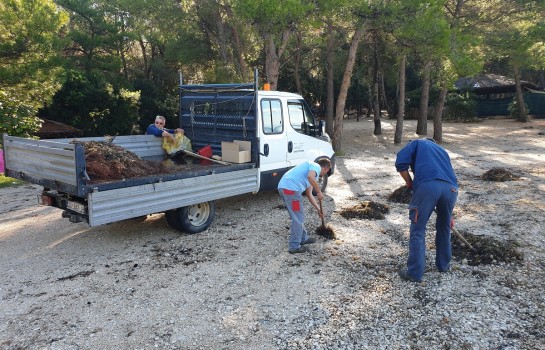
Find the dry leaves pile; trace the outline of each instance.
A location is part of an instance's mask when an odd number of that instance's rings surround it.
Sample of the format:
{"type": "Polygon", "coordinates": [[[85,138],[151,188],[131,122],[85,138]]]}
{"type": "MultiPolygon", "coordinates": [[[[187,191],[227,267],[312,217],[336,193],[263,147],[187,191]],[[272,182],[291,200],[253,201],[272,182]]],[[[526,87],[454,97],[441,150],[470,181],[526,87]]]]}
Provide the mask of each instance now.
{"type": "Polygon", "coordinates": [[[340,215],[348,219],[356,218],[369,219],[384,219],[386,214],[389,212],[389,206],[375,202],[371,201],[363,201],[358,204],[352,207],[346,208],[341,211],[340,215]]]}
{"type": "Polygon", "coordinates": [[[160,163],[144,160],[139,157],[135,154],[119,146],[107,142],[87,141],[76,141],[73,142],[81,143],[85,149],[86,169],[88,175],[91,183],[103,182],[127,179],[159,174],[168,172],[168,169],[160,163]]]}

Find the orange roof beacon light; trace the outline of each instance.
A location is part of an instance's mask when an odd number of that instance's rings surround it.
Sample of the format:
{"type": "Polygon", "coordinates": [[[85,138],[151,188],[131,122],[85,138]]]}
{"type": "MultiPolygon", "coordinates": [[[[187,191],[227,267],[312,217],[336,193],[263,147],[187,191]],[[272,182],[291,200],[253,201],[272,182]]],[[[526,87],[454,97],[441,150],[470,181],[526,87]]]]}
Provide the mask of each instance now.
{"type": "Polygon", "coordinates": [[[264,83],[263,88],[264,91],[270,91],[270,84],[268,83],[264,83]]]}

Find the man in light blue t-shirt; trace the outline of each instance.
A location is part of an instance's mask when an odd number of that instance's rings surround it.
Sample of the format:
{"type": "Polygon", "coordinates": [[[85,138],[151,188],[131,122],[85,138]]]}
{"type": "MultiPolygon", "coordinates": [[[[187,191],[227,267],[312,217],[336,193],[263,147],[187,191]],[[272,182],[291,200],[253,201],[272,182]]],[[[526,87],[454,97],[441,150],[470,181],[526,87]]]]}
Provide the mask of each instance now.
{"type": "Polygon", "coordinates": [[[289,253],[303,253],[309,250],[303,245],[312,243],[316,240],[310,237],[304,226],[305,219],[302,198],[302,193],[305,192],[307,197],[312,205],[318,211],[318,215],[322,218],[323,214],[313,195],[313,188],[316,192],[319,201],[323,200],[323,195],[318,184],[318,177],[326,174],[331,169],[331,163],[328,159],[324,158],[315,163],[307,161],[289,170],[281,179],[278,186],[278,191],[285,203],[291,219],[289,244],[288,249],[289,253]]]}

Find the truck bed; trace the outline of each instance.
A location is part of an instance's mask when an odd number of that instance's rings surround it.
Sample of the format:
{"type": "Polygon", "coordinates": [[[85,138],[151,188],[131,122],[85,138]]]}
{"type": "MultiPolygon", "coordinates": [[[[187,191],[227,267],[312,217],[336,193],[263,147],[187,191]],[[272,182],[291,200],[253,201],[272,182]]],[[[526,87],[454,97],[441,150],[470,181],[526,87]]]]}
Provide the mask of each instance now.
{"type": "MultiPolygon", "coordinates": [[[[223,165],[214,163],[204,165],[190,163],[185,166],[177,166],[175,171],[157,175],[106,182],[94,183],[88,177],[86,171],[84,150],[80,143],[73,143],[74,139],[35,140],[4,135],[4,145],[6,157],[6,175],[15,178],[83,198],[87,193],[159,183],[176,180],[187,179],[214,174],[219,174],[248,169],[253,169],[257,166],[253,163],[223,165]]],[[[134,135],[130,136],[104,137],[82,138],[76,139],[82,141],[96,141],[109,142],[122,147],[136,154],[143,159],[158,161],[163,159],[164,152],[161,147],[161,139],[151,135],[134,135]]]]}
{"type": "MultiPolygon", "coordinates": [[[[6,156],[6,175],[15,178],[43,186],[49,198],[55,198],[54,203],[49,204],[65,210],[71,218],[79,218],[88,222],[90,226],[94,226],[149,214],[161,212],[227,197],[257,191],[259,173],[256,164],[252,163],[223,165],[215,163],[205,165],[190,164],[178,167],[179,171],[163,174],[108,182],[92,183],[86,173],[84,147],[71,139],[35,140],[4,135],[4,148],[6,156]]],[[[159,160],[163,158],[161,139],[151,135],[126,136],[93,138],[80,138],[81,141],[104,141],[111,142],[137,154],[141,158],[151,160],[159,160]]]]}

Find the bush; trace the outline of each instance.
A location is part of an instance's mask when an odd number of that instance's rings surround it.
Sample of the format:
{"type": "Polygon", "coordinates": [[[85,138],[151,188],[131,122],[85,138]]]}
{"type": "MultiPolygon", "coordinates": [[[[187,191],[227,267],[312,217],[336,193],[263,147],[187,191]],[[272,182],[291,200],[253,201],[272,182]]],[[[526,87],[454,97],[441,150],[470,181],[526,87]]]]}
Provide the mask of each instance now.
{"type": "Polygon", "coordinates": [[[445,109],[443,115],[443,119],[449,121],[472,121],[476,119],[476,104],[475,100],[470,97],[455,93],[451,93],[453,94],[448,94],[445,103],[445,109]]]}
{"type": "Polygon", "coordinates": [[[23,101],[15,96],[10,95],[8,92],[0,91],[0,135],[6,133],[13,136],[27,137],[31,137],[36,131],[40,129],[42,121],[35,116],[36,111],[34,107],[23,101]]]}
{"type": "MultiPolygon", "coordinates": [[[[512,102],[510,102],[508,106],[508,110],[510,114],[510,116],[516,120],[521,121],[528,121],[528,117],[526,113],[526,115],[521,115],[519,108],[518,99],[517,101],[516,95],[512,102]]],[[[529,110],[528,106],[525,102],[525,110],[527,114],[529,110]]]]}
{"type": "Polygon", "coordinates": [[[135,133],[138,123],[138,105],[140,96],[140,92],[129,91],[118,86],[113,86],[101,76],[91,74],[87,75],[80,72],[73,71],[68,73],[67,78],[62,87],[54,96],[51,104],[40,110],[39,116],[44,119],[48,119],[60,122],[82,130],[84,136],[123,135],[135,133]]]}

